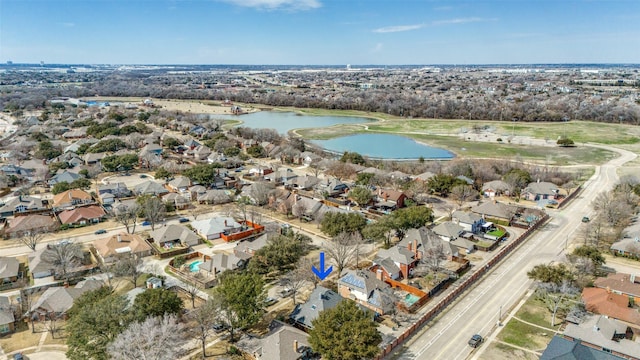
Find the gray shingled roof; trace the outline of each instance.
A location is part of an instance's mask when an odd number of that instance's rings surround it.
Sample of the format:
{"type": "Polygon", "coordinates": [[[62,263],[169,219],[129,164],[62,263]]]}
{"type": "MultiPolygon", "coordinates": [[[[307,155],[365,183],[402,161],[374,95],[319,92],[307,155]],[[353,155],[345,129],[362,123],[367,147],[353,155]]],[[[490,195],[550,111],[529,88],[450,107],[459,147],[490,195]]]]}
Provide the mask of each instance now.
{"type": "Polygon", "coordinates": [[[329,289],[322,286],[317,286],[311,294],[309,298],[305,303],[296,305],[296,306],[290,316],[291,319],[307,328],[312,329],[312,321],[317,318],[320,312],[333,308],[343,299],[339,294],[329,289]]]}

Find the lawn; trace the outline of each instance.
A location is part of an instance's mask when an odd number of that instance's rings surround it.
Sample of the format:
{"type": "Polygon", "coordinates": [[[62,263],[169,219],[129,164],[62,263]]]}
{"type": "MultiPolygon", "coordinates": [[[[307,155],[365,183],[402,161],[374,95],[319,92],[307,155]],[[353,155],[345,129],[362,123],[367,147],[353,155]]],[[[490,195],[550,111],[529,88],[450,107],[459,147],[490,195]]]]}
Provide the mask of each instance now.
{"type": "Polygon", "coordinates": [[[524,348],[536,351],[542,351],[550,341],[554,334],[552,331],[546,331],[537,327],[529,325],[516,319],[511,319],[504,327],[498,336],[498,339],[507,343],[524,348]]]}
{"type": "Polygon", "coordinates": [[[489,235],[497,237],[499,239],[507,233],[504,230],[497,228],[493,230],[486,233],[489,235]]]}

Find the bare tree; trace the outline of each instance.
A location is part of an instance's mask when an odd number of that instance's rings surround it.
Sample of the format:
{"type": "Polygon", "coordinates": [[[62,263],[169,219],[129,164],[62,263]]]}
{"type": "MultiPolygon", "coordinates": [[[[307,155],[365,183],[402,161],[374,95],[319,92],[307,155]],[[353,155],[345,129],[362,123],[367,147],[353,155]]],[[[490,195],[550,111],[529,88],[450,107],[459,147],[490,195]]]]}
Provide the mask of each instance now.
{"type": "Polygon", "coordinates": [[[270,191],[274,189],[273,185],[274,184],[262,181],[260,181],[252,184],[249,189],[249,194],[257,206],[262,206],[268,203],[269,199],[269,195],[270,191]]]}
{"type": "Polygon", "coordinates": [[[47,249],[43,252],[41,257],[43,261],[53,266],[55,270],[55,274],[61,277],[67,281],[69,280],[70,271],[76,268],[80,265],[83,258],[83,252],[80,244],[73,242],[62,242],[56,245],[49,245],[47,249]]]}
{"type": "Polygon", "coordinates": [[[301,257],[296,264],[295,270],[307,281],[313,283],[314,288],[318,285],[319,279],[312,270],[312,267],[318,267],[318,263],[306,257],[301,257]]]}
{"type": "MultiPolygon", "coordinates": [[[[299,219],[301,219],[305,214],[306,216],[307,208],[306,203],[303,201],[296,201],[294,205],[292,206],[291,211],[294,216],[299,219]]],[[[294,196],[298,196],[295,194],[291,195],[294,196]]]]}
{"type": "Polygon", "coordinates": [[[44,234],[40,231],[34,230],[32,231],[28,231],[24,233],[22,237],[20,237],[20,241],[30,248],[33,251],[37,250],[36,249],[37,244],[41,242],[44,237],[44,234]]]}
{"type": "Polygon", "coordinates": [[[212,327],[217,322],[216,311],[216,306],[211,299],[201,306],[190,311],[188,317],[196,324],[190,328],[190,335],[195,338],[200,342],[202,350],[202,358],[206,359],[206,349],[207,339],[211,336],[213,331],[212,327]]]}
{"type": "Polygon", "coordinates": [[[247,218],[248,207],[251,205],[251,199],[247,196],[242,196],[236,200],[236,208],[242,216],[243,221],[246,222],[247,218]]]}
{"type": "Polygon", "coordinates": [[[150,317],[142,322],[135,322],[130,325],[108,346],[107,350],[110,357],[115,360],[136,360],[140,359],[167,360],[172,360],[177,359],[184,355],[184,348],[188,341],[185,326],[179,322],[174,315],[166,315],[163,317],[150,317]]]}
{"type": "Polygon", "coordinates": [[[166,207],[163,202],[159,198],[154,196],[155,197],[150,197],[144,201],[143,207],[143,211],[146,218],[151,224],[152,231],[155,230],[155,226],[166,216],[166,207]]]}
{"type": "Polygon", "coordinates": [[[189,296],[190,299],[192,304],[192,309],[195,309],[195,301],[198,296],[198,295],[201,290],[199,285],[194,281],[185,281],[183,286],[182,287],[189,296]]]}
{"type": "Polygon", "coordinates": [[[477,198],[478,193],[472,186],[468,185],[455,185],[451,190],[450,194],[452,198],[456,200],[458,206],[462,206],[466,202],[477,198]]]}
{"type": "Polygon", "coordinates": [[[143,273],[142,266],[142,259],[136,255],[130,254],[122,254],[111,267],[111,271],[115,276],[124,277],[128,281],[132,283],[133,287],[137,287],[137,282],[139,278],[143,273]]]}
{"type": "Polygon", "coordinates": [[[424,257],[422,260],[431,270],[437,272],[440,268],[443,261],[447,259],[447,256],[444,250],[444,245],[442,241],[435,241],[425,252],[424,257]]]}
{"type": "Polygon", "coordinates": [[[122,204],[115,207],[115,220],[125,226],[127,233],[134,233],[138,216],[139,208],[136,204],[129,206],[122,204]]]}
{"type": "Polygon", "coordinates": [[[565,305],[565,300],[570,297],[580,292],[579,290],[572,285],[570,281],[564,280],[561,284],[549,283],[539,283],[536,292],[536,296],[543,301],[552,313],[551,326],[555,326],[555,322],[556,316],[561,307],[565,305]]]}
{"type": "Polygon", "coordinates": [[[342,276],[342,272],[346,266],[347,267],[352,260],[355,254],[356,248],[353,234],[345,233],[340,233],[330,241],[327,241],[324,245],[324,249],[328,257],[334,261],[338,269],[338,276],[342,276]]]}
{"type": "Polygon", "coordinates": [[[308,280],[307,272],[311,269],[305,269],[298,267],[296,267],[285,275],[281,280],[281,284],[292,291],[292,297],[294,306],[296,303],[296,296],[300,290],[304,287],[308,280]]]}

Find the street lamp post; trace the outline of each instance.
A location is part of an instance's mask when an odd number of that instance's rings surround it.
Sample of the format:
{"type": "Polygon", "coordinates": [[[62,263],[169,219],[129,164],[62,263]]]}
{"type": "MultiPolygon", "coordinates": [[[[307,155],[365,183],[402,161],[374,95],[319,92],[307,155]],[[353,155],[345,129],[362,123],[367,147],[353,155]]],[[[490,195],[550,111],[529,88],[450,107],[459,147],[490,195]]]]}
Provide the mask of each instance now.
{"type": "Polygon", "coordinates": [[[502,326],[501,320],[502,314],[502,305],[500,305],[499,310],[498,318],[497,322],[497,326],[502,326]]]}

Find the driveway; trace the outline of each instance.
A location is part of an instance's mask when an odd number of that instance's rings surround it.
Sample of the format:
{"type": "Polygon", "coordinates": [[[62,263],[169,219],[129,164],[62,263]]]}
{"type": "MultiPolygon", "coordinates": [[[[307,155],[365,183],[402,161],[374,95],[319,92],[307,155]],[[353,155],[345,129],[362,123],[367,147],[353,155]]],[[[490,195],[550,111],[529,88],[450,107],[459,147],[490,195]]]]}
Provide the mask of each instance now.
{"type": "Polygon", "coordinates": [[[27,357],[26,358],[30,360],[66,360],[67,358],[64,352],[52,351],[46,351],[42,352],[34,353],[27,355],[27,357]]]}

